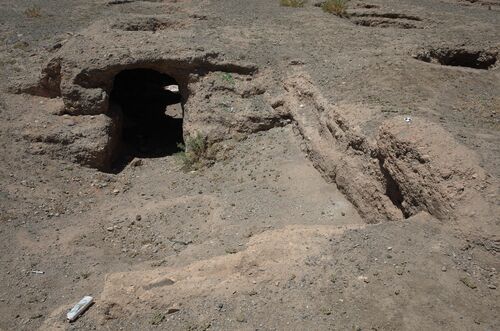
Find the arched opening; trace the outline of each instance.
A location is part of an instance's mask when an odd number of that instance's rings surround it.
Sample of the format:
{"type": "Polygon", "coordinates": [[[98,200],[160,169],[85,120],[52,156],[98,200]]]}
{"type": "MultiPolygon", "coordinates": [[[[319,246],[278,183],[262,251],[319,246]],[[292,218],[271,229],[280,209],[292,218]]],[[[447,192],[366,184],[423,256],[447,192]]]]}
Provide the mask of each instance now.
{"type": "Polygon", "coordinates": [[[125,166],[135,157],[146,158],[152,158],[168,156],[179,151],[179,144],[183,142],[183,133],[182,129],[183,121],[183,102],[178,85],[174,78],[151,69],[133,69],[123,71],[115,76],[113,87],[110,97],[110,107],[118,109],[122,116],[122,130],[120,147],[115,159],[114,170],[120,171],[125,166]]]}

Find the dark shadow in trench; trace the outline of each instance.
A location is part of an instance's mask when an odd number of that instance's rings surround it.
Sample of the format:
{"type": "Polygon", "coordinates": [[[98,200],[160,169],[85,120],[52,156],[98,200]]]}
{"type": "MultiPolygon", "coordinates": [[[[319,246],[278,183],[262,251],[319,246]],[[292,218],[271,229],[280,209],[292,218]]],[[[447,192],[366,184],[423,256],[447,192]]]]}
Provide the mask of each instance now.
{"type": "Polygon", "coordinates": [[[178,90],[178,84],[172,77],[150,69],[135,69],[131,70],[124,70],[115,76],[113,87],[110,97],[110,107],[121,110],[122,124],[121,140],[114,158],[113,172],[120,172],[133,158],[156,158],[171,155],[180,151],[179,144],[183,143],[183,114],[182,97],[178,90]]]}

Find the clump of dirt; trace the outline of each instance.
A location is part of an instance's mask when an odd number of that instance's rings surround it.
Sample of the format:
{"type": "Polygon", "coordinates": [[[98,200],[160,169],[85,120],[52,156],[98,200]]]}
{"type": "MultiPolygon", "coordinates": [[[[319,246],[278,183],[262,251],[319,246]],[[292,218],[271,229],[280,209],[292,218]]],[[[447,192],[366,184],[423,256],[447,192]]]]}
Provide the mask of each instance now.
{"type": "Polygon", "coordinates": [[[451,48],[443,47],[445,48],[432,48],[419,51],[414,57],[421,61],[449,66],[456,66],[487,70],[492,68],[496,65],[498,58],[498,52],[479,49],[451,48]]]}

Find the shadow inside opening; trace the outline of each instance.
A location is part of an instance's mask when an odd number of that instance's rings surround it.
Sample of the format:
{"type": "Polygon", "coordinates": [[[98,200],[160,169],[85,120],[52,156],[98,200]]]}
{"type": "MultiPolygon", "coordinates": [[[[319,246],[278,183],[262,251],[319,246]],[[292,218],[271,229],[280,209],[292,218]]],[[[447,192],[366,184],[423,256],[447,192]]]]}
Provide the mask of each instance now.
{"type": "Polygon", "coordinates": [[[115,78],[113,88],[110,97],[110,106],[120,114],[122,128],[120,142],[113,166],[113,172],[120,172],[133,158],[156,158],[171,155],[180,151],[179,144],[183,144],[183,110],[182,97],[179,91],[178,83],[172,77],[150,69],[134,69],[120,72],[115,78]]]}

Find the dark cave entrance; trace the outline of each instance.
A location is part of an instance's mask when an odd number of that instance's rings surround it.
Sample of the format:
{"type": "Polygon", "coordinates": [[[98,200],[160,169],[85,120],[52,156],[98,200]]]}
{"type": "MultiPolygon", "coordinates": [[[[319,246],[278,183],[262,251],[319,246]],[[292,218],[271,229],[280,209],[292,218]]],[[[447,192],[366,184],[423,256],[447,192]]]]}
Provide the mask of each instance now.
{"type": "Polygon", "coordinates": [[[179,151],[179,144],[183,143],[183,101],[179,90],[179,86],[175,79],[167,75],[151,69],[134,69],[122,71],[115,76],[113,87],[110,97],[110,104],[112,108],[121,110],[122,128],[120,146],[113,166],[114,170],[121,171],[134,157],[145,158],[155,158],[171,155],[179,151]]]}

